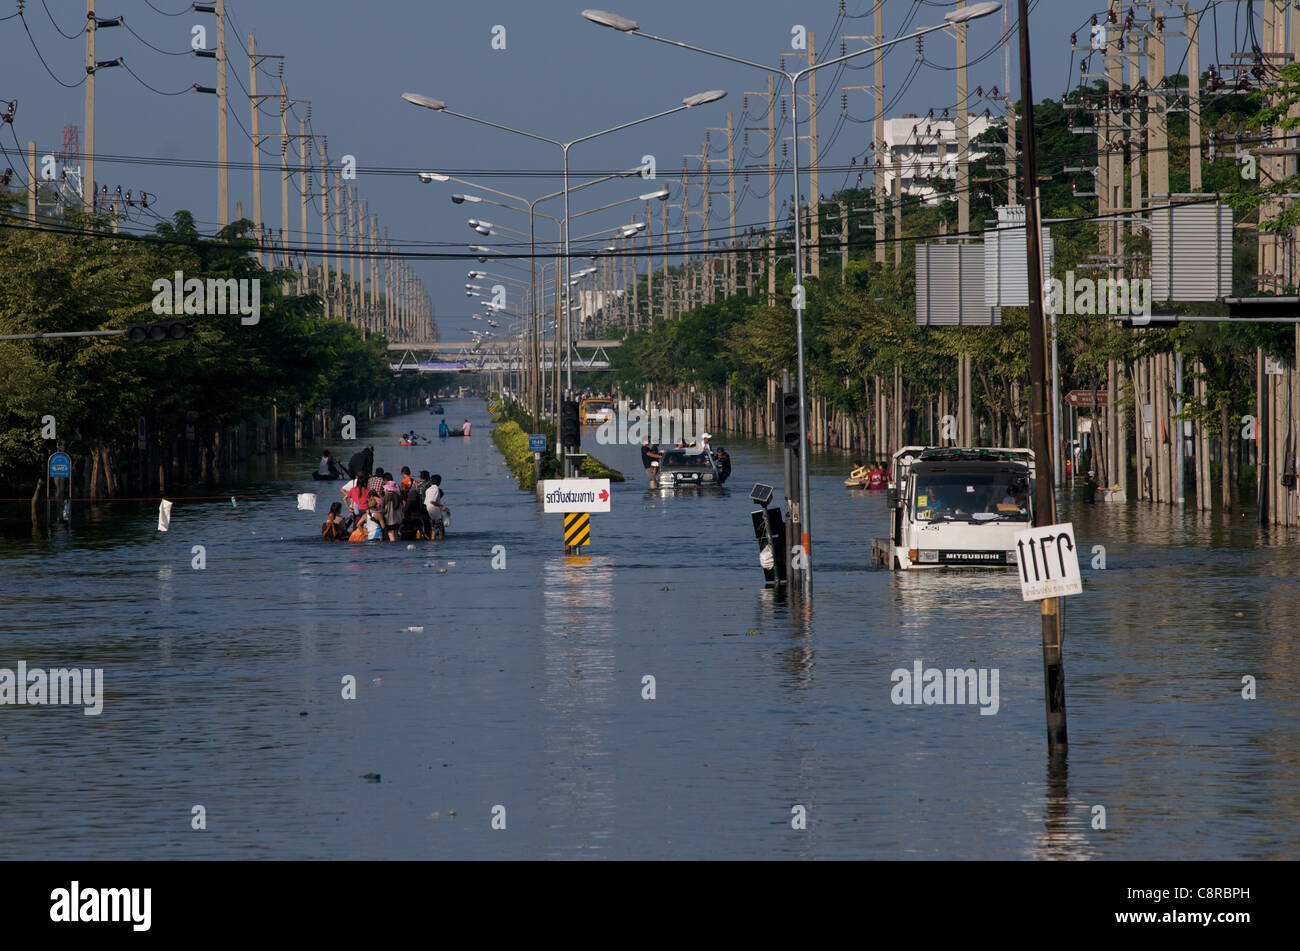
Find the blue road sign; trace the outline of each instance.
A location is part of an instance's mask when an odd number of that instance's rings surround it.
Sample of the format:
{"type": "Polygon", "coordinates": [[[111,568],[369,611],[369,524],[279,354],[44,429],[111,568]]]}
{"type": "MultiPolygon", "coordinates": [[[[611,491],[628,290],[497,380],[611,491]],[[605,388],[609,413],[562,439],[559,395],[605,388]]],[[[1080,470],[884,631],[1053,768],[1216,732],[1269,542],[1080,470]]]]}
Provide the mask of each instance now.
{"type": "Polygon", "coordinates": [[[544,434],[530,434],[529,439],[529,452],[547,452],[546,438],[544,434]]]}
{"type": "Polygon", "coordinates": [[[69,454],[62,452],[56,452],[49,457],[48,466],[48,478],[70,478],[71,474],[71,460],[69,454]]]}

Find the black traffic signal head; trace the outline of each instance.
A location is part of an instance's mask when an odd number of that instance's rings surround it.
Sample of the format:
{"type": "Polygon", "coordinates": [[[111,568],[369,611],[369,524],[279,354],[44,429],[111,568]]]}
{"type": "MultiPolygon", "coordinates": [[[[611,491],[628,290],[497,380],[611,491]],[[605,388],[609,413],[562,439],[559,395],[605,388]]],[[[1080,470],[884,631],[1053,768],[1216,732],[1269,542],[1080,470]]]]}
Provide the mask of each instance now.
{"type": "Polygon", "coordinates": [[[781,427],[782,439],[785,447],[797,450],[800,448],[801,438],[799,404],[799,394],[795,392],[783,392],[781,400],[781,427]]]}
{"type": "Polygon", "coordinates": [[[560,445],[575,448],[581,447],[581,428],[579,418],[579,404],[575,401],[563,401],[561,408],[560,445]]]}
{"type": "Polygon", "coordinates": [[[180,340],[186,338],[188,331],[186,324],[180,321],[173,321],[146,325],[138,325],[128,328],[126,336],[130,343],[135,344],[165,342],[171,340],[180,340]]]}

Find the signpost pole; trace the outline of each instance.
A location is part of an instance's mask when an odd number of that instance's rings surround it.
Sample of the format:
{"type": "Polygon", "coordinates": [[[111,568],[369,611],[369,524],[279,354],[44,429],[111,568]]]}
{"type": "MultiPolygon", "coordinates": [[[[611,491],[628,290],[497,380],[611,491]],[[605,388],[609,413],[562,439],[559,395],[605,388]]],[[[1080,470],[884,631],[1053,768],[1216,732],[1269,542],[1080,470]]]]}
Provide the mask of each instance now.
{"type": "MultiPolygon", "coordinates": [[[[1022,125],[1022,145],[1026,224],[1030,332],[1031,404],[1035,455],[1040,468],[1036,482],[1036,519],[1050,525],[1056,522],[1054,483],[1055,477],[1048,426],[1046,381],[1047,369],[1039,216],[1034,105],[1031,76],[1028,0],[1018,0],[1021,97],[1024,113],[1022,125]]],[[[1046,718],[1049,754],[1063,753],[1068,745],[1062,648],[1062,628],[1059,598],[1049,597],[1040,602],[1042,643],[1045,683],[1046,718]]]]}

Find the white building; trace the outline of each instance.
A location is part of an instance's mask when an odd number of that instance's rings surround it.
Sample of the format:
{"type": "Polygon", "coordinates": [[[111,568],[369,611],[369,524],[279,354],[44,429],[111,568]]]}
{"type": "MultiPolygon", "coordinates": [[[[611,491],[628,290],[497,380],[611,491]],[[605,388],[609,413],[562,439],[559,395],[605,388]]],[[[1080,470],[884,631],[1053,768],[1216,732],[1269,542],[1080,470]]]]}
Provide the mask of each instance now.
{"type": "MultiPolygon", "coordinates": [[[[935,189],[929,182],[936,179],[956,180],[958,169],[957,160],[958,154],[956,120],[948,118],[929,118],[905,113],[901,118],[885,119],[884,124],[884,150],[878,159],[886,167],[879,171],[879,180],[888,195],[893,193],[895,159],[899,162],[902,194],[926,199],[931,204],[937,202],[935,189]]],[[[968,119],[968,135],[971,142],[994,125],[994,121],[983,116],[970,115],[968,119]]],[[[988,155],[987,151],[972,150],[967,161],[981,160],[988,155]]]]}

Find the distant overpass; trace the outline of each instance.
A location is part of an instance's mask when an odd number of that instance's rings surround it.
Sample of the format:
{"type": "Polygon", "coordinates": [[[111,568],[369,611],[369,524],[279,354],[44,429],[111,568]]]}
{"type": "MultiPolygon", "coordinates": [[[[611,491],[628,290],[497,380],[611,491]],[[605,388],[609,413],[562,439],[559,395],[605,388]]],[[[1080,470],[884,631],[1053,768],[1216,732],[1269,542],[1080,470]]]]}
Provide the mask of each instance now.
{"type": "MultiPolygon", "coordinates": [[[[395,371],[426,372],[456,372],[515,371],[524,367],[527,357],[516,338],[497,342],[454,342],[394,343],[387,346],[391,353],[401,352],[400,358],[389,366],[395,371]],[[418,354],[432,355],[434,359],[421,360],[418,354]]],[[[620,347],[619,340],[580,340],[571,349],[572,366],[581,371],[610,370],[609,350],[620,347]]],[[[541,356],[543,370],[552,370],[555,360],[549,346],[541,356]]]]}
{"type": "MultiPolygon", "coordinates": [[[[389,351],[412,351],[425,352],[434,351],[442,353],[470,350],[480,346],[480,344],[473,341],[461,342],[446,342],[438,341],[425,343],[409,342],[391,343],[387,346],[389,351]]],[[[621,344],[620,340],[578,340],[575,345],[578,350],[617,349],[621,344]]],[[[485,347],[505,345],[485,342],[481,346],[485,347]]]]}

